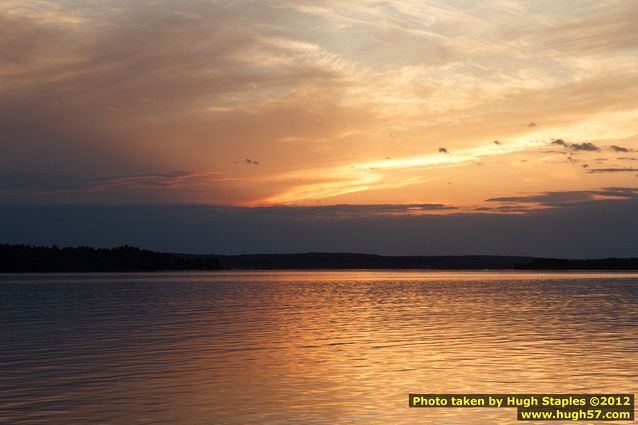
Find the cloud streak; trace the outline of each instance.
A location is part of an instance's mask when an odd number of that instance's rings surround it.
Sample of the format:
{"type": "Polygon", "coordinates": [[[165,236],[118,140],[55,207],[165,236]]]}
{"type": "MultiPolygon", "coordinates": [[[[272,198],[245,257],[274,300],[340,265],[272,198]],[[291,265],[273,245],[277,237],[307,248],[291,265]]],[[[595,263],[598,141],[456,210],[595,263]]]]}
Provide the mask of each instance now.
{"type": "Polygon", "coordinates": [[[631,173],[638,172],[638,168],[628,167],[625,167],[621,168],[598,168],[589,170],[588,172],[593,174],[608,173],[631,173]]]}
{"type": "Polygon", "coordinates": [[[218,173],[205,172],[173,171],[175,172],[146,174],[144,173],[101,176],[83,176],[59,174],[35,173],[0,174],[0,190],[11,191],[56,192],[97,192],[126,189],[175,189],[186,186],[203,185],[215,182],[225,182],[236,181],[236,178],[223,177],[218,173]]]}
{"type": "Polygon", "coordinates": [[[505,207],[509,207],[519,205],[534,204],[545,207],[567,207],[580,206],[593,202],[603,200],[638,200],[638,188],[624,188],[612,187],[599,190],[575,191],[566,191],[548,192],[537,194],[533,194],[518,196],[490,198],[485,202],[503,203],[505,207]]]}

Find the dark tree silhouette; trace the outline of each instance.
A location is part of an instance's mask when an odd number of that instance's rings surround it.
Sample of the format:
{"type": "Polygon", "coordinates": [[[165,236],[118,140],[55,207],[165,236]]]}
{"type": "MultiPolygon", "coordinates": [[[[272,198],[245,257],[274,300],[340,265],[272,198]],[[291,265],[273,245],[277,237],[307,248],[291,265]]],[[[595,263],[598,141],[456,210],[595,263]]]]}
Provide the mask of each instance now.
{"type": "Polygon", "coordinates": [[[553,259],[537,258],[526,264],[516,268],[526,270],[638,270],[638,258],[616,258],[575,260],[565,259],[553,259]]]}
{"type": "Polygon", "coordinates": [[[17,272],[114,272],[137,271],[186,270],[219,270],[223,268],[215,256],[192,256],[163,253],[159,253],[128,246],[106,249],[97,249],[89,247],[66,248],[50,247],[40,247],[25,245],[18,245],[0,244],[0,272],[8,273],[17,272]]]}

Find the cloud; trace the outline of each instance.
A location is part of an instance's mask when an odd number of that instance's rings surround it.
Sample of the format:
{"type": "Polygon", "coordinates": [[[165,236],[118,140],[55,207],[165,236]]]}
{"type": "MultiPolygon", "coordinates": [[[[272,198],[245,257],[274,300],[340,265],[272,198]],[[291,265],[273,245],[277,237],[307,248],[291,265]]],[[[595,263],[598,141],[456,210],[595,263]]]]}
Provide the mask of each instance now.
{"type": "Polygon", "coordinates": [[[611,145],[610,147],[609,145],[609,149],[614,152],[630,152],[634,150],[620,146],[615,145],[611,145]]]}
{"type": "Polygon", "coordinates": [[[592,143],[588,142],[584,142],[582,143],[578,143],[570,144],[569,147],[571,150],[578,151],[583,151],[596,152],[601,151],[599,150],[601,149],[592,143]]]}
{"type": "Polygon", "coordinates": [[[485,213],[506,213],[510,214],[521,213],[519,214],[533,213],[539,211],[535,208],[522,205],[500,205],[498,206],[488,206],[478,207],[474,208],[474,211],[485,213]]]}
{"type": "MultiPolygon", "coordinates": [[[[284,218],[289,219],[307,219],[312,218],[319,219],[369,218],[379,216],[412,216],[436,213],[445,211],[452,212],[459,209],[453,205],[437,204],[364,204],[360,205],[348,204],[336,205],[296,207],[292,206],[281,206],[253,207],[254,210],[270,217],[280,219],[284,218]]],[[[237,211],[242,211],[248,213],[244,208],[237,211]]]]}
{"type": "Polygon", "coordinates": [[[619,173],[634,172],[638,172],[638,168],[626,167],[624,168],[606,168],[592,169],[587,172],[591,173],[619,173]]]}
{"type": "Polygon", "coordinates": [[[562,146],[568,148],[573,151],[599,152],[601,149],[597,146],[591,142],[573,143],[568,143],[563,139],[559,138],[552,141],[549,145],[553,145],[562,146]]]}
{"type": "Polygon", "coordinates": [[[547,32],[539,32],[537,36],[541,42],[550,43],[557,52],[569,52],[577,55],[587,53],[591,58],[612,52],[618,54],[634,50],[636,46],[635,41],[631,34],[632,18],[638,14],[638,7],[635,2],[611,2],[602,1],[593,3],[583,8],[583,14],[577,19],[564,20],[554,23],[551,33],[547,32]],[[613,3],[614,7],[610,7],[613,3]]]}
{"type": "Polygon", "coordinates": [[[0,191],[54,192],[97,192],[127,189],[171,189],[196,185],[208,184],[214,182],[234,181],[238,179],[223,177],[219,173],[209,172],[174,171],[166,173],[148,173],[100,175],[74,175],[43,173],[8,173],[0,174],[0,191]]]}
{"type": "Polygon", "coordinates": [[[249,165],[259,165],[259,162],[248,158],[244,160],[245,163],[249,165]]]}
{"type": "Polygon", "coordinates": [[[528,125],[528,127],[532,128],[537,126],[537,124],[533,122],[530,122],[528,125]]]}
{"type": "Polygon", "coordinates": [[[449,152],[447,148],[443,147],[439,147],[438,150],[439,153],[449,154],[449,152]]]}
{"type": "Polygon", "coordinates": [[[518,204],[522,205],[531,204],[536,204],[545,207],[559,207],[581,205],[592,202],[611,199],[620,200],[638,200],[638,188],[609,187],[598,190],[576,191],[556,191],[518,196],[500,197],[487,199],[486,202],[494,202],[508,204],[518,204]]]}

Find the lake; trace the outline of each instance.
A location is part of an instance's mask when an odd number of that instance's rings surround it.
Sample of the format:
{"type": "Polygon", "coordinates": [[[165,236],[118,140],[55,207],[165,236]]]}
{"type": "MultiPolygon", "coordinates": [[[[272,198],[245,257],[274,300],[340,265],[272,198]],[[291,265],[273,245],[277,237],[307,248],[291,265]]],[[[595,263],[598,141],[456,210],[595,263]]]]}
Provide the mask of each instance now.
{"type": "Polygon", "coordinates": [[[516,409],[408,409],[408,393],[543,393],[634,392],[638,386],[638,273],[590,273],[444,272],[412,271],[237,271],[204,273],[0,275],[0,424],[280,424],[516,424],[516,409]]]}

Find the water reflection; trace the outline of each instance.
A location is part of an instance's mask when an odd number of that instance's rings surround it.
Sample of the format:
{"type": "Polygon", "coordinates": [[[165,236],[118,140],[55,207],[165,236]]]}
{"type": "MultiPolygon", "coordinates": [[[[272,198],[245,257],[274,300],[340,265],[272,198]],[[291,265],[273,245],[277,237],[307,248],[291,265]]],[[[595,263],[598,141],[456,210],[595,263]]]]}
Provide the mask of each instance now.
{"type": "Polygon", "coordinates": [[[638,274],[445,273],[360,271],[356,272],[244,272],[105,275],[3,276],[0,280],[0,370],[0,422],[16,424],[410,424],[512,424],[515,420],[515,410],[442,409],[438,410],[407,409],[408,392],[530,393],[535,392],[633,392],[638,385],[638,274]]]}

